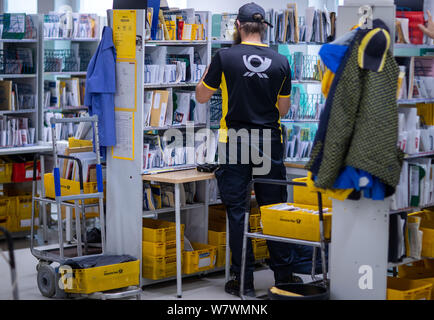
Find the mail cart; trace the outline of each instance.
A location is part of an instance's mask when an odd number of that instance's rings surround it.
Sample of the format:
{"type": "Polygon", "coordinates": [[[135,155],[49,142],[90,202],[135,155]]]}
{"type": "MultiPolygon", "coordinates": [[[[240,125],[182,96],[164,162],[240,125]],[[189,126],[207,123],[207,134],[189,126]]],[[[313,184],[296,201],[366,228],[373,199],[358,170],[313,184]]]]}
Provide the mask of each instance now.
{"type": "MultiPolygon", "coordinates": [[[[310,299],[314,298],[323,299],[328,299],[329,295],[329,282],[327,278],[326,257],[326,249],[327,241],[325,238],[325,222],[322,201],[322,195],[318,192],[318,214],[310,215],[310,221],[307,222],[319,223],[319,234],[315,235],[310,234],[307,238],[310,240],[303,240],[298,238],[292,237],[277,236],[265,234],[263,231],[259,232],[249,232],[250,204],[251,193],[255,184],[290,185],[295,186],[306,187],[306,183],[279,180],[263,179],[254,179],[248,184],[247,199],[247,205],[245,219],[243,241],[241,268],[240,295],[241,300],[252,299],[244,295],[245,273],[247,254],[247,239],[262,239],[279,242],[309,246],[313,247],[312,270],[312,275],[313,282],[310,284],[287,284],[291,287],[300,286],[302,291],[306,294],[306,296],[290,294],[295,298],[300,297],[300,299],[310,299]],[[319,248],[321,252],[321,256],[323,279],[318,281],[316,277],[316,257],[319,248]]],[[[331,214],[327,214],[327,228],[329,232],[331,228],[331,214]]],[[[263,210],[271,206],[261,207],[261,217],[263,210]]],[[[297,220],[301,222],[302,219],[297,220]]]]}
{"type": "Polygon", "coordinates": [[[110,256],[105,253],[106,243],[104,207],[104,190],[98,131],[98,116],[73,118],[51,119],[51,125],[53,144],[53,154],[36,154],[34,160],[32,196],[31,241],[30,249],[32,254],[38,259],[37,272],[38,287],[42,295],[49,297],[66,298],[75,298],[79,297],[105,299],[117,299],[131,297],[139,299],[141,290],[139,286],[140,263],[138,259],[130,256],[110,256]],[[90,123],[93,128],[94,144],[94,151],[96,155],[96,169],[97,185],[96,192],[85,193],[84,187],[82,162],[78,158],[58,154],[58,147],[56,139],[56,124],[74,124],[83,122],[90,123]],[[35,229],[35,215],[36,203],[46,211],[46,204],[55,205],[57,209],[58,246],[42,250],[35,247],[34,239],[35,229]],[[98,207],[101,231],[101,244],[92,246],[87,243],[86,234],[85,212],[90,202],[95,202],[98,207]],[[75,162],[78,168],[79,178],[79,192],[72,192],[67,180],[60,177],[59,158],[75,162]],[[76,244],[65,245],[63,236],[62,207],[69,207],[75,209],[75,222],[76,244]],[[48,184],[53,183],[54,194],[47,194],[45,171],[44,161],[46,157],[52,157],[54,161],[54,167],[51,179],[48,184]],[[37,185],[36,164],[39,157],[41,165],[41,195],[37,195],[37,185]],[[53,262],[60,265],[57,267],[52,267],[53,262]]]}

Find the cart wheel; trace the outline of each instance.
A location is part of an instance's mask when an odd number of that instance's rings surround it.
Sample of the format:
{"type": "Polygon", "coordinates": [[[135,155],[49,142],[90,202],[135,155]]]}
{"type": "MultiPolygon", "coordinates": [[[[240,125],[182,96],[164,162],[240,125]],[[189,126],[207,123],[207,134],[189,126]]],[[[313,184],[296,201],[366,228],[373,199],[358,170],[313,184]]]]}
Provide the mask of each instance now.
{"type": "Polygon", "coordinates": [[[41,260],[41,262],[40,260],[36,266],[36,270],[39,271],[40,267],[43,265],[49,265],[53,262],[49,262],[47,261],[41,260]]]}
{"type": "Polygon", "coordinates": [[[42,295],[49,298],[53,297],[56,292],[56,274],[55,269],[51,266],[47,264],[41,264],[38,271],[37,278],[38,287],[42,295]]]}

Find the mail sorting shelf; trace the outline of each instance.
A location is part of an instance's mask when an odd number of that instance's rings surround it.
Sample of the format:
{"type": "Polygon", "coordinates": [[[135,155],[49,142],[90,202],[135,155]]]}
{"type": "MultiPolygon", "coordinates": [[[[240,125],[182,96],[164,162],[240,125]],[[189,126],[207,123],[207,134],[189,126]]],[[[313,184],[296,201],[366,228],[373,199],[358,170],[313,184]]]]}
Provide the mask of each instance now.
{"type": "Polygon", "coordinates": [[[324,222],[322,202],[322,195],[318,192],[319,221],[320,229],[320,242],[315,242],[302,240],[268,235],[259,232],[257,233],[248,232],[250,215],[250,201],[249,201],[252,189],[255,184],[263,184],[301,186],[307,187],[306,183],[301,183],[289,181],[266,179],[253,179],[249,184],[247,190],[247,205],[244,224],[244,229],[242,253],[241,269],[240,296],[242,300],[246,300],[247,297],[243,294],[245,282],[245,274],[247,243],[247,238],[251,238],[262,239],[279,242],[295,244],[313,247],[312,272],[312,278],[315,282],[316,257],[318,248],[321,248],[321,254],[323,277],[323,286],[328,289],[327,273],[326,262],[325,258],[326,242],[324,234],[324,222]]]}

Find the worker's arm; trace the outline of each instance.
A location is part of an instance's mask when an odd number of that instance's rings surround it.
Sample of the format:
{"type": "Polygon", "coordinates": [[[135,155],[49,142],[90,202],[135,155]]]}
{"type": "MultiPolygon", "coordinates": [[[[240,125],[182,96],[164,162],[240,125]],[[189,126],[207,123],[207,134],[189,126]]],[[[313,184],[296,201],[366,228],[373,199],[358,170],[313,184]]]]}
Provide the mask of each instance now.
{"type": "Polygon", "coordinates": [[[280,116],[283,117],[287,115],[289,111],[291,104],[290,96],[286,97],[280,97],[279,95],[278,101],[278,105],[280,116]]]}
{"type": "Polygon", "coordinates": [[[433,39],[434,39],[434,22],[432,18],[431,12],[428,10],[427,9],[428,21],[427,26],[421,25],[418,26],[427,36],[433,39]]]}
{"type": "Polygon", "coordinates": [[[288,61],[286,61],[286,75],[284,79],[278,95],[277,106],[279,110],[280,116],[283,117],[287,115],[289,111],[291,104],[291,98],[290,100],[292,88],[291,77],[291,71],[290,66],[288,61]]]}
{"type": "Polygon", "coordinates": [[[216,90],[203,82],[208,73],[209,67],[208,67],[199,83],[196,87],[196,101],[199,103],[203,104],[208,102],[211,98],[216,90]]]}
{"type": "Polygon", "coordinates": [[[220,87],[222,76],[223,71],[221,62],[220,51],[218,51],[211,61],[211,63],[205,72],[196,88],[196,102],[203,104],[209,101],[217,89],[220,87]]]}

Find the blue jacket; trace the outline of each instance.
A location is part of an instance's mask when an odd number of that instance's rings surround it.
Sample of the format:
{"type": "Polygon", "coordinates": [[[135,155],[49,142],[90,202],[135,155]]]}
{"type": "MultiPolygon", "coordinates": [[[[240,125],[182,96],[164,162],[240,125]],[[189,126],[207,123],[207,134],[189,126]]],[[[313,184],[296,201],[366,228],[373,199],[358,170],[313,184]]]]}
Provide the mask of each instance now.
{"type": "Polygon", "coordinates": [[[97,115],[99,119],[99,130],[100,146],[116,146],[115,117],[115,112],[114,97],[116,90],[115,68],[116,60],[116,52],[113,41],[113,33],[110,27],[105,26],[103,30],[102,38],[96,52],[90,61],[87,71],[85,94],[84,104],[89,107],[90,115],[97,115]]]}

